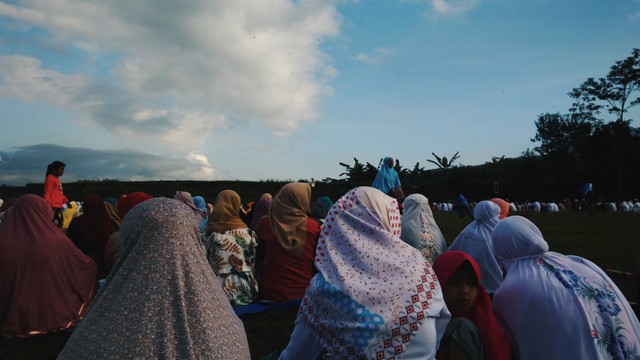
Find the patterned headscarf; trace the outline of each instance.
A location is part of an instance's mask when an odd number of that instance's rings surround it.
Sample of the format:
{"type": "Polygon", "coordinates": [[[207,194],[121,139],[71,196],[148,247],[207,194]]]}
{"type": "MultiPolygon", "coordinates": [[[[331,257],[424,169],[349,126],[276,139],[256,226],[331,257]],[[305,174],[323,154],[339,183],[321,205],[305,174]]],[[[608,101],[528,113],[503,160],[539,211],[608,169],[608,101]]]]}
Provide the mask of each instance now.
{"type": "Polygon", "coordinates": [[[337,201],[328,216],[319,239],[315,261],[318,270],[306,292],[298,316],[328,351],[328,357],[353,357],[360,356],[370,359],[387,359],[399,357],[427,317],[438,317],[445,307],[440,286],[429,264],[424,261],[418,250],[403,242],[399,237],[401,229],[399,208],[396,200],[371,187],[360,187],[352,190],[337,201]]]}
{"type": "Polygon", "coordinates": [[[286,184],[277,194],[274,198],[271,206],[267,215],[271,228],[276,239],[282,248],[288,253],[295,256],[301,255],[304,251],[306,238],[306,225],[311,203],[311,184],[302,182],[286,184]]]}
{"type": "Polygon", "coordinates": [[[241,200],[240,196],[233,190],[222,190],[217,196],[213,205],[213,213],[207,226],[207,233],[223,233],[231,230],[247,228],[247,225],[240,219],[241,200]]]}
{"type": "Polygon", "coordinates": [[[177,191],[174,195],[174,199],[181,201],[193,209],[194,213],[198,216],[199,220],[204,219],[207,215],[206,210],[203,210],[195,204],[195,202],[192,196],[189,192],[183,191],[177,191]]]}
{"type": "Polygon", "coordinates": [[[167,198],[157,198],[144,202],[131,211],[122,222],[121,233],[125,246],[123,256],[107,279],[107,284],[98,295],[89,313],[72,335],[60,355],[59,359],[113,358],[129,358],[152,359],[164,358],[181,359],[249,359],[250,355],[245,331],[242,323],[235,315],[227,298],[207,261],[193,218],[193,210],[179,201],[167,198]]]}
{"type": "Polygon", "coordinates": [[[421,251],[424,258],[432,264],[437,256],[446,250],[447,246],[443,235],[435,221],[432,211],[427,198],[423,195],[419,194],[413,194],[406,197],[403,203],[402,227],[402,231],[400,236],[402,240],[421,251]]]}
{"type": "Polygon", "coordinates": [[[510,216],[498,223],[492,234],[494,248],[504,267],[507,275],[493,297],[493,307],[497,317],[512,336],[521,359],[562,359],[566,358],[585,359],[627,359],[640,357],[640,323],[626,299],[612,280],[596,265],[590,261],[580,257],[551,252],[539,229],[529,220],[520,216],[510,216]]]}

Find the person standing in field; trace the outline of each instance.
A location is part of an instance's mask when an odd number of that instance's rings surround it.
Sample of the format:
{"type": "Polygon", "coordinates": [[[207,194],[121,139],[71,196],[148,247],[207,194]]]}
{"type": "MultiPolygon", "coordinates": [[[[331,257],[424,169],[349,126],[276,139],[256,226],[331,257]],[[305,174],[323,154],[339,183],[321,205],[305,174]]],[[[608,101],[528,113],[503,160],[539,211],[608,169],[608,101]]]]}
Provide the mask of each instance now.
{"type": "Polygon", "coordinates": [[[379,170],[371,186],[380,190],[384,193],[393,197],[401,204],[404,199],[404,195],[398,173],[397,172],[394,167],[394,159],[391,157],[385,157],[383,160],[379,170]]]}
{"type": "Polygon", "coordinates": [[[46,177],[44,184],[44,198],[48,205],[52,208],[54,213],[53,222],[61,229],[63,225],[63,212],[65,204],[69,205],[69,201],[64,194],[60,178],[64,173],[66,165],[64,162],[59,161],[55,161],[47,165],[46,177]]]}

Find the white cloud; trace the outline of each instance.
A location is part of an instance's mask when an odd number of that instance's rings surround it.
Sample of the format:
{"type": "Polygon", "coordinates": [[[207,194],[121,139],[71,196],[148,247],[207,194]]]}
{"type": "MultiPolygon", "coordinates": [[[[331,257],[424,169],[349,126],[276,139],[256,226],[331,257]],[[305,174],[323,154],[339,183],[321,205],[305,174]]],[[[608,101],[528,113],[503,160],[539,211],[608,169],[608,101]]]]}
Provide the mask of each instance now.
{"type": "Polygon", "coordinates": [[[370,53],[360,53],[355,56],[356,61],[371,64],[376,64],[380,62],[384,57],[388,56],[390,50],[380,47],[375,49],[370,53]]]}
{"type": "Polygon", "coordinates": [[[432,6],[436,13],[440,15],[455,15],[464,13],[475,8],[478,4],[478,0],[431,0],[432,6]]]}
{"type": "Polygon", "coordinates": [[[634,13],[629,16],[629,18],[631,21],[635,21],[640,19],[640,11],[638,11],[634,13]]]}
{"type": "Polygon", "coordinates": [[[100,84],[94,79],[81,75],[67,75],[56,71],[44,69],[40,60],[29,57],[17,55],[18,56],[0,56],[0,92],[0,96],[4,96],[32,102],[44,99],[55,105],[76,110],[84,122],[98,124],[120,135],[127,136],[132,139],[146,139],[151,142],[160,142],[177,150],[187,151],[190,147],[203,145],[215,129],[229,127],[225,117],[219,114],[181,108],[171,109],[163,107],[149,108],[138,102],[144,99],[138,99],[125,89],[112,88],[107,84],[100,84]]]}
{"type": "Polygon", "coordinates": [[[188,161],[196,166],[199,166],[199,170],[194,174],[194,179],[209,180],[215,178],[216,171],[212,165],[209,162],[208,158],[203,154],[195,153],[191,153],[186,156],[187,161],[188,161]]]}
{"type": "Polygon", "coordinates": [[[63,106],[70,104],[79,91],[86,87],[90,81],[88,77],[81,75],[66,75],[59,72],[42,68],[42,62],[35,58],[19,55],[14,56],[0,56],[0,90],[0,96],[14,98],[32,102],[42,99],[46,99],[54,105],[63,106]]]}
{"type": "Polygon", "coordinates": [[[338,34],[341,18],[332,4],[317,0],[301,2],[287,0],[191,1],[187,2],[115,1],[91,3],[81,0],[25,0],[16,5],[0,3],[0,14],[25,28],[42,29],[51,42],[65,47],[79,65],[68,72],[47,62],[47,57],[34,58],[17,54],[4,58],[2,73],[0,95],[33,101],[43,100],[78,111],[85,120],[89,119],[107,128],[124,133],[134,131],[144,124],[151,134],[159,134],[169,131],[183,139],[192,128],[211,130],[217,126],[230,126],[227,118],[263,122],[279,134],[286,134],[317,117],[317,102],[332,92],[326,82],[337,74],[330,58],[319,49],[319,39],[338,34]],[[12,71],[4,68],[6,63],[11,63],[12,71]],[[109,68],[99,68],[99,64],[108,64],[109,68]],[[205,125],[210,120],[216,125],[205,125]]]}

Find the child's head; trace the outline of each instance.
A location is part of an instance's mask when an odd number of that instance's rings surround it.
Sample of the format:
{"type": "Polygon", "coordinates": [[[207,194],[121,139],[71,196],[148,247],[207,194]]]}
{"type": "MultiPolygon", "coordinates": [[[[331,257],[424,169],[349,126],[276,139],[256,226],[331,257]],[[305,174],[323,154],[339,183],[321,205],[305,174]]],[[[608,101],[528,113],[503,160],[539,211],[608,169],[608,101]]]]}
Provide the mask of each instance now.
{"type": "Polygon", "coordinates": [[[479,292],[479,281],[480,273],[478,265],[472,257],[465,253],[460,251],[448,251],[438,256],[435,261],[433,267],[443,289],[443,294],[446,305],[454,317],[463,316],[473,309],[476,303],[479,292]]]}
{"type": "Polygon", "coordinates": [[[48,164],[47,169],[46,175],[53,175],[58,177],[62,175],[66,166],[65,162],[55,160],[57,161],[51,162],[53,163],[48,164]]]}
{"type": "Polygon", "coordinates": [[[477,277],[473,268],[469,262],[465,261],[453,274],[448,281],[443,287],[443,294],[445,302],[452,314],[466,314],[472,309],[475,304],[478,294],[478,284],[477,277]]]}

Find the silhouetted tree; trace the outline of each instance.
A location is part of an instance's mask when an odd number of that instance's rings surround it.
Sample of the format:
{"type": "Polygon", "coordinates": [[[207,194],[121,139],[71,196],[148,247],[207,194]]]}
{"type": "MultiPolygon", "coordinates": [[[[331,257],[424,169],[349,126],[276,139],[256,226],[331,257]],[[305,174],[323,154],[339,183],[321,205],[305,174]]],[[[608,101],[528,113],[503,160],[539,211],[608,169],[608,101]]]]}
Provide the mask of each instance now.
{"type": "Polygon", "coordinates": [[[538,116],[538,118],[535,122],[536,130],[535,138],[529,139],[533,142],[540,142],[539,146],[534,147],[535,151],[544,156],[560,154],[566,154],[571,148],[574,151],[580,151],[600,123],[576,114],[572,115],[566,115],[545,113],[538,116]]]}
{"type": "Polygon", "coordinates": [[[597,79],[590,78],[578,87],[573,89],[568,95],[575,100],[570,112],[590,116],[598,115],[603,108],[616,116],[616,121],[622,122],[625,121],[624,116],[630,107],[640,104],[640,96],[637,95],[640,90],[640,49],[633,49],[631,55],[623,60],[615,62],[606,77],[597,79]]]}
{"type": "Polygon", "coordinates": [[[427,161],[432,163],[436,165],[441,169],[446,170],[452,167],[454,161],[458,159],[459,157],[459,152],[456,152],[451,158],[451,160],[448,160],[446,156],[441,158],[434,153],[431,154],[436,158],[437,161],[427,159],[427,161]]]}

